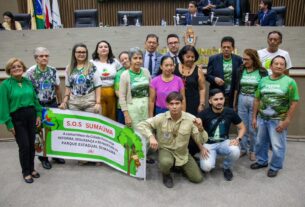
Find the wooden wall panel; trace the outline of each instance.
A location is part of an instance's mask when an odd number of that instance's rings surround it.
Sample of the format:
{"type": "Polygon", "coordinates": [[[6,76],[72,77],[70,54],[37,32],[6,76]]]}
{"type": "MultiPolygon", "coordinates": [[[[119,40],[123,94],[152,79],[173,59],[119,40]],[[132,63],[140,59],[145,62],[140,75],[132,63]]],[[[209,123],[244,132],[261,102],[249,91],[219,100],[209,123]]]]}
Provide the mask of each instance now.
{"type": "MultiPolygon", "coordinates": [[[[175,8],[186,8],[189,0],[106,0],[105,2],[99,3],[95,0],[58,0],[61,14],[62,22],[66,28],[74,26],[74,17],[73,12],[77,9],[86,9],[97,8],[99,12],[99,21],[106,25],[113,26],[117,25],[117,11],[122,10],[139,10],[143,11],[143,25],[160,25],[162,17],[169,24],[173,24],[173,16],[175,13],[175,8]]],[[[273,6],[280,6],[284,5],[287,6],[286,20],[285,25],[288,26],[305,26],[305,4],[304,0],[273,0],[273,6]]],[[[252,13],[256,13],[258,9],[259,0],[249,0],[252,13]]],[[[26,0],[18,0],[18,3],[20,12],[26,12],[26,0]]]]}

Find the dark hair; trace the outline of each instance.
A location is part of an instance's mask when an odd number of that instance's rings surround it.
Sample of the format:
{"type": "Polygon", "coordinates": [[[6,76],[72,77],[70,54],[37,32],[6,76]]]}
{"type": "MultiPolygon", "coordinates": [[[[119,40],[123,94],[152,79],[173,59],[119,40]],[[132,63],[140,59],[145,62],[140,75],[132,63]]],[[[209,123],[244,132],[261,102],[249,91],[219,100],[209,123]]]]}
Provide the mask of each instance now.
{"type": "Polygon", "coordinates": [[[222,38],[221,43],[221,47],[223,43],[226,42],[231,42],[233,48],[235,48],[235,41],[233,37],[229,36],[226,36],[222,38]]]}
{"type": "Polygon", "coordinates": [[[272,0],[261,0],[261,2],[262,2],[266,5],[267,5],[268,10],[271,10],[272,6],[272,0]]]}
{"type": "Polygon", "coordinates": [[[15,22],[15,18],[13,14],[9,11],[7,11],[3,13],[3,17],[6,16],[10,17],[11,19],[11,25],[10,23],[11,30],[16,30],[15,22]]]}
{"type": "Polygon", "coordinates": [[[193,4],[197,9],[198,7],[198,5],[196,1],[191,1],[187,4],[193,4]]]}
{"type": "Polygon", "coordinates": [[[197,51],[194,46],[189,45],[185,45],[179,52],[178,56],[182,64],[184,64],[183,56],[189,51],[193,52],[195,56],[195,62],[199,59],[199,55],[197,51]]]}
{"type": "Polygon", "coordinates": [[[253,68],[254,70],[259,69],[262,67],[261,60],[260,62],[259,56],[257,52],[257,50],[253,49],[245,49],[244,52],[246,55],[250,57],[253,62],[253,68]]]}
{"type": "Polygon", "coordinates": [[[162,74],[162,71],[161,66],[166,59],[171,59],[173,62],[174,64],[174,59],[170,56],[166,55],[162,57],[160,61],[160,66],[158,70],[156,75],[158,75],[162,74]]]}
{"type": "Polygon", "coordinates": [[[148,34],[146,38],[146,42],[149,38],[156,38],[158,44],[159,42],[159,37],[155,34],[148,34]]]}
{"type": "Polygon", "coordinates": [[[107,63],[108,63],[112,64],[114,61],[115,56],[113,54],[111,46],[107,41],[103,40],[102,40],[98,42],[96,46],[95,50],[92,55],[92,59],[95,60],[99,59],[99,54],[97,53],[98,49],[100,43],[106,43],[108,45],[109,51],[107,59],[107,63]]]}
{"type": "Polygon", "coordinates": [[[129,55],[129,52],[127,51],[122,51],[119,55],[118,57],[120,61],[121,55],[125,54],[129,55]]]}
{"type": "Polygon", "coordinates": [[[279,58],[283,59],[285,63],[285,67],[287,67],[287,63],[285,57],[280,55],[275,56],[271,61],[271,64],[269,65],[272,65],[275,59],[279,58]]]}
{"type": "Polygon", "coordinates": [[[267,37],[269,40],[269,36],[272,34],[278,34],[280,38],[280,39],[282,43],[282,38],[283,36],[281,32],[279,31],[275,31],[277,30],[269,32],[267,37]]]}
{"type": "Polygon", "coordinates": [[[213,88],[215,89],[211,89],[209,92],[209,98],[213,97],[214,96],[219,93],[222,93],[224,96],[224,93],[221,89],[217,88],[213,88]]]}
{"type": "Polygon", "coordinates": [[[167,41],[168,43],[168,39],[171,38],[177,38],[180,42],[178,35],[176,34],[169,34],[167,37],[167,41]]]}
{"type": "Polygon", "coordinates": [[[183,100],[183,96],[178,92],[172,92],[168,94],[166,98],[166,102],[169,103],[174,100],[176,100],[182,102],[183,100]]]}

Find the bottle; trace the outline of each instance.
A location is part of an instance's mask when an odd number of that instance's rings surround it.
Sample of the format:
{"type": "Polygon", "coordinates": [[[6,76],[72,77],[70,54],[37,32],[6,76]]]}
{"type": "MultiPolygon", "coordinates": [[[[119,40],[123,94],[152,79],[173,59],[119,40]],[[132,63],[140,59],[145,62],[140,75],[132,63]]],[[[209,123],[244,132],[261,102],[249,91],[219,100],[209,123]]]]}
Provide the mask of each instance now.
{"type": "Polygon", "coordinates": [[[210,18],[211,24],[213,24],[214,18],[214,12],[211,12],[210,14],[210,18]]]}
{"type": "Polygon", "coordinates": [[[176,24],[179,25],[180,23],[180,18],[179,14],[176,14],[176,24]]]}
{"type": "Polygon", "coordinates": [[[167,25],[167,22],[162,18],[161,22],[161,26],[164,27],[168,26],[167,25]]]}
{"type": "Polygon", "coordinates": [[[124,26],[128,26],[128,22],[127,15],[124,15],[123,18],[123,22],[124,26]]]}
{"type": "Polygon", "coordinates": [[[246,26],[250,26],[249,17],[249,13],[246,13],[245,16],[245,24],[246,26]]]}
{"type": "Polygon", "coordinates": [[[139,20],[140,19],[136,19],[136,23],[135,26],[140,27],[141,26],[139,20]]]}

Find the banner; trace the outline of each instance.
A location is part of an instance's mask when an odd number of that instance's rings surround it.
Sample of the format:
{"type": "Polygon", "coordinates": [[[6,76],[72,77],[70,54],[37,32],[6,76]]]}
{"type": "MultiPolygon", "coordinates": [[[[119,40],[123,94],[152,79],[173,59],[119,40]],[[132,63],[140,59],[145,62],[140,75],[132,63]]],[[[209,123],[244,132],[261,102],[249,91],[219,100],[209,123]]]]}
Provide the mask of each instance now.
{"type": "Polygon", "coordinates": [[[111,120],[98,114],[83,112],[79,111],[63,110],[51,108],[43,108],[42,121],[44,128],[37,137],[35,145],[36,151],[36,155],[42,155],[52,157],[99,162],[105,163],[118,170],[131,176],[145,179],[146,175],[146,140],[140,134],[136,133],[132,129],[111,120]]]}

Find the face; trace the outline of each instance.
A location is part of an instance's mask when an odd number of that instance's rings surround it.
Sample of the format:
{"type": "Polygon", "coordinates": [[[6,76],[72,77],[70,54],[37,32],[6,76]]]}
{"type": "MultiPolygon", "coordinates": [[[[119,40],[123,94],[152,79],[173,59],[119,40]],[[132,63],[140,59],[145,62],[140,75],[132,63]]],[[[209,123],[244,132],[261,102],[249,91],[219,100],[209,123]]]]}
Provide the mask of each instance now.
{"type": "Polygon", "coordinates": [[[82,62],[86,60],[87,56],[87,52],[86,48],[82,47],[77,47],[75,51],[75,57],[77,61],[82,62]]]}
{"type": "Polygon", "coordinates": [[[156,38],[152,37],[150,37],[150,39],[149,37],[145,43],[145,48],[148,52],[152,53],[155,52],[158,46],[158,43],[156,38]]]}
{"type": "Polygon", "coordinates": [[[177,115],[181,114],[182,110],[182,102],[177,100],[174,100],[170,101],[170,103],[167,103],[167,107],[169,110],[171,115],[174,116],[172,115],[177,115]]]}
{"type": "Polygon", "coordinates": [[[188,7],[188,11],[192,14],[196,13],[197,11],[197,9],[194,4],[189,4],[188,7]]]}
{"type": "Polygon", "coordinates": [[[262,2],[264,1],[260,1],[259,5],[259,9],[262,10],[263,10],[267,9],[267,5],[262,2]]]}
{"type": "Polygon", "coordinates": [[[211,107],[217,110],[222,110],[224,106],[225,99],[223,93],[218,93],[216,94],[209,99],[209,103],[211,104],[211,107]]]}
{"type": "Polygon", "coordinates": [[[11,22],[11,18],[8,16],[5,15],[3,16],[4,22],[9,23],[11,22]]]}
{"type": "Polygon", "coordinates": [[[172,38],[169,38],[167,42],[168,48],[171,53],[176,54],[178,53],[180,44],[179,39],[175,37],[170,37],[172,38]]]}
{"type": "Polygon", "coordinates": [[[120,62],[123,66],[124,67],[127,69],[131,68],[130,67],[130,63],[129,59],[128,54],[124,53],[120,56],[120,62]]]}
{"type": "Polygon", "coordinates": [[[98,48],[97,53],[101,56],[108,56],[109,52],[109,47],[107,43],[103,42],[101,42],[98,46],[98,48]]]}
{"type": "Polygon", "coordinates": [[[271,34],[270,34],[267,41],[270,48],[277,49],[281,43],[281,41],[280,37],[277,33],[273,33],[271,34]]]}
{"type": "Polygon", "coordinates": [[[37,64],[41,67],[41,66],[43,67],[47,65],[49,60],[49,54],[46,52],[39,52],[36,57],[35,59],[37,64]]]}
{"type": "Polygon", "coordinates": [[[13,77],[22,77],[23,73],[24,73],[24,69],[22,65],[19,61],[17,61],[14,63],[13,64],[10,70],[10,75],[13,77]]]}
{"type": "Polygon", "coordinates": [[[143,62],[143,58],[142,55],[138,54],[134,54],[131,59],[131,68],[136,69],[140,69],[140,66],[141,68],[143,62]]]}
{"type": "Polygon", "coordinates": [[[243,63],[246,68],[249,68],[253,66],[253,59],[252,61],[251,57],[244,53],[243,56],[243,63]]]}
{"type": "Polygon", "coordinates": [[[234,47],[233,47],[231,42],[223,42],[221,46],[223,55],[224,57],[229,58],[231,55],[234,49],[234,47]]]}
{"type": "Polygon", "coordinates": [[[195,60],[195,54],[191,51],[187,51],[187,53],[183,55],[184,66],[185,65],[190,67],[194,64],[195,60]]]}
{"type": "Polygon", "coordinates": [[[284,72],[286,68],[286,63],[284,59],[282,58],[278,58],[274,59],[274,60],[271,66],[270,67],[271,71],[272,69],[272,74],[280,76],[280,75],[284,74],[284,72]]]}
{"type": "Polygon", "coordinates": [[[173,73],[174,69],[175,66],[173,61],[172,58],[169,58],[165,59],[160,67],[161,67],[162,73],[162,74],[169,75],[173,73]]]}

